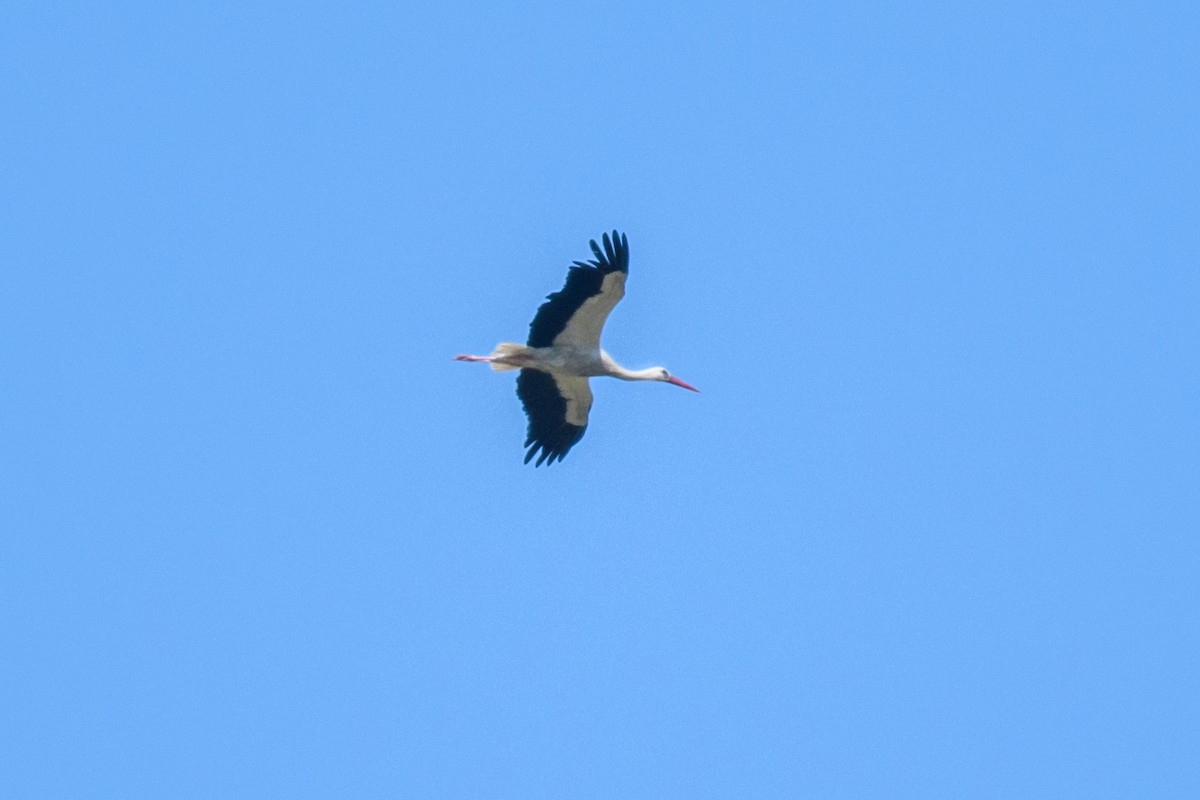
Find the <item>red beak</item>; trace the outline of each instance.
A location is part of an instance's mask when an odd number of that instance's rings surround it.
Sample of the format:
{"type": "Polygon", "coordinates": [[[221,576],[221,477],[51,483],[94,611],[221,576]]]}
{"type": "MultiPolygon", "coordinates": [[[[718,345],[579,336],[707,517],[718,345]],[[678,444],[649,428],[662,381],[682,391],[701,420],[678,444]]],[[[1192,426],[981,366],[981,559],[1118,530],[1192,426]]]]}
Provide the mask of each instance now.
{"type": "Polygon", "coordinates": [[[672,384],[694,392],[699,392],[699,390],[693,386],[675,377],[668,377],[666,381],[672,384]]]}

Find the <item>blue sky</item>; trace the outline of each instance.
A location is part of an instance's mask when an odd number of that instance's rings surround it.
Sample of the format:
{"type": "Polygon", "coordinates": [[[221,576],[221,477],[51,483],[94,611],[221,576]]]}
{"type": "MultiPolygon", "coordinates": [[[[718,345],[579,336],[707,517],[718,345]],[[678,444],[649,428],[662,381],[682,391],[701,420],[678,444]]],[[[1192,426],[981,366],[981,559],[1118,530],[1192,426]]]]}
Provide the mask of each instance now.
{"type": "Polygon", "coordinates": [[[424,4],[131,4],[18,4],[2,12],[0,151],[0,527],[0,795],[7,797],[1195,797],[1199,791],[1200,391],[1200,112],[1193,4],[424,4]],[[510,377],[449,359],[525,335],[534,310],[592,238],[618,227],[632,248],[628,295],[610,320],[604,346],[630,368],[662,364],[703,391],[598,381],[589,434],[561,464],[536,470],[521,464],[524,421],[510,377]]]}

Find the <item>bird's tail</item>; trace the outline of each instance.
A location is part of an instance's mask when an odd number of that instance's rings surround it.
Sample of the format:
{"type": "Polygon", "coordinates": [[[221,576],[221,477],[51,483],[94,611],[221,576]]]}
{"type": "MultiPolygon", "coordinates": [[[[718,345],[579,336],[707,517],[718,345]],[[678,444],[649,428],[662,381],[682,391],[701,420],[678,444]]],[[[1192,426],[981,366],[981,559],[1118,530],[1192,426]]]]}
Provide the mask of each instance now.
{"type": "Polygon", "coordinates": [[[525,345],[511,342],[500,342],[490,355],[494,360],[490,362],[491,369],[495,371],[503,371],[519,369],[522,361],[527,360],[529,348],[525,345]]]}

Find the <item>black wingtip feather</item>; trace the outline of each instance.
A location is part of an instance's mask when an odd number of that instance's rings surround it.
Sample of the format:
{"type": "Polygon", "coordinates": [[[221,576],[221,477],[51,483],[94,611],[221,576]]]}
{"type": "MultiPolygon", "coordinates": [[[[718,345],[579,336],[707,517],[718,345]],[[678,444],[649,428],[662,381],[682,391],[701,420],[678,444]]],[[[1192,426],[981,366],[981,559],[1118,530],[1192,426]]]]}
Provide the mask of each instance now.
{"type": "Polygon", "coordinates": [[[614,229],[612,240],[607,232],[602,235],[603,243],[606,256],[609,263],[616,263],[617,259],[613,244],[614,239],[620,242],[616,232],[614,229]]]}

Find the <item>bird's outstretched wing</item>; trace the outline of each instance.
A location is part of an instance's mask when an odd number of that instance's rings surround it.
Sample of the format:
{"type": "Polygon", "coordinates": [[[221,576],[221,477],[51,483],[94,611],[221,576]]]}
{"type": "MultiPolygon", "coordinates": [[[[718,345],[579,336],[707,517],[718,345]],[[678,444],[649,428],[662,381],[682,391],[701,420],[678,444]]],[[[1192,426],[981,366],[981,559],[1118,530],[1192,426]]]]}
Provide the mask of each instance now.
{"type": "Polygon", "coordinates": [[[628,270],[629,252],[626,237],[614,230],[611,237],[607,232],[602,236],[603,250],[594,239],[589,243],[596,258],[586,262],[576,261],[569,270],[564,288],[547,296],[546,302],[541,305],[530,326],[528,345],[533,347],[566,346],[594,349],[599,347],[600,332],[611,310],[624,295],[624,287],[628,270]]]}
{"type": "Polygon", "coordinates": [[[527,436],[524,446],[529,448],[523,461],[527,464],[537,456],[535,466],[562,460],[570,449],[581,440],[585,432],[592,400],[588,379],[583,377],[556,375],[533,369],[521,369],[517,379],[517,392],[528,418],[527,436]]]}

